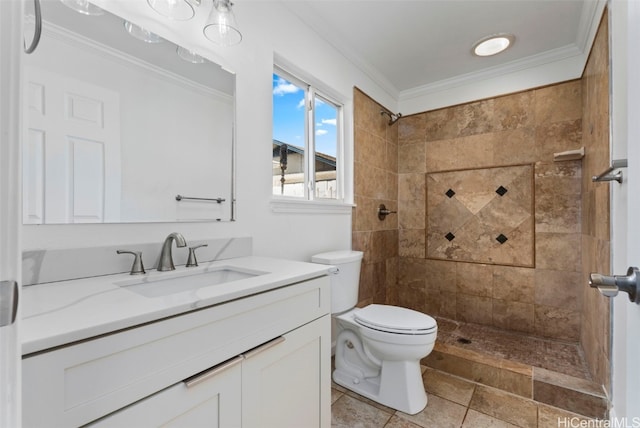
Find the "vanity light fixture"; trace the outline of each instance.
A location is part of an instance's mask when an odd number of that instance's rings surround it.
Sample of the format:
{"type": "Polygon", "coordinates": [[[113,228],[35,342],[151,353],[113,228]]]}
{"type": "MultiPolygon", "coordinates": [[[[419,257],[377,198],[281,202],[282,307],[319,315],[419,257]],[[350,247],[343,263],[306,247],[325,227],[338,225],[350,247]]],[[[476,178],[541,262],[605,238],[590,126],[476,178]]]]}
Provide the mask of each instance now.
{"type": "Polygon", "coordinates": [[[508,34],[497,34],[482,39],[475,43],[472,50],[474,55],[483,57],[495,55],[504,51],[512,45],[515,39],[514,35],[508,34]]]}
{"type": "MultiPolygon", "coordinates": [[[[242,35],[238,29],[237,23],[232,9],[233,3],[229,0],[212,0],[212,8],[207,20],[203,29],[204,36],[209,40],[221,46],[230,46],[238,44],[242,39],[242,35]]],[[[203,0],[147,0],[148,5],[158,13],[170,19],[181,21],[185,21],[194,17],[196,12],[196,8],[201,6],[203,0]]],[[[85,0],[62,0],[65,1],[87,1],[85,0]]]]}
{"type": "Polygon", "coordinates": [[[64,5],[74,10],[79,13],[86,15],[95,16],[103,15],[104,11],[99,7],[91,3],[87,0],[60,0],[64,5]]]}
{"type": "Polygon", "coordinates": [[[186,0],[147,0],[147,2],[151,8],[161,15],[174,20],[185,21],[194,17],[195,13],[193,6],[186,0]]]}
{"type": "Polygon", "coordinates": [[[182,59],[190,63],[197,64],[201,64],[205,62],[204,58],[193,51],[190,50],[179,45],[176,50],[178,56],[182,59]]]}
{"type": "Polygon", "coordinates": [[[206,38],[215,43],[222,46],[230,46],[238,44],[242,39],[242,35],[239,30],[232,9],[233,3],[229,0],[213,0],[213,7],[203,31],[206,38]]]}
{"type": "Polygon", "coordinates": [[[125,20],[124,23],[125,30],[132,36],[138,39],[147,43],[159,43],[163,41],[161,37],[154,33],[153,33],[146,29],[130,22],[125,20]]]}

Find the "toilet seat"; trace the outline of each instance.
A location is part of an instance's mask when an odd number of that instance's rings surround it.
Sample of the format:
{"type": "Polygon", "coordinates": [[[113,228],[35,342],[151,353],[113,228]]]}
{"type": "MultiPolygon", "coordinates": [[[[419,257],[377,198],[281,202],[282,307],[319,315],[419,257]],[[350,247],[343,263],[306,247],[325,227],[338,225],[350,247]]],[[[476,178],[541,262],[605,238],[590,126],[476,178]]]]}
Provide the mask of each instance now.
{"type": "Polygon", "coordinates": [[[437,326],[436,320],[426,314],[405,308],[387,305],[371,304],[355,312],[354,317],[355,322],[362,326],[376,330],[395,334],[418,335],[432,334],[436,330],[437,326]]]}

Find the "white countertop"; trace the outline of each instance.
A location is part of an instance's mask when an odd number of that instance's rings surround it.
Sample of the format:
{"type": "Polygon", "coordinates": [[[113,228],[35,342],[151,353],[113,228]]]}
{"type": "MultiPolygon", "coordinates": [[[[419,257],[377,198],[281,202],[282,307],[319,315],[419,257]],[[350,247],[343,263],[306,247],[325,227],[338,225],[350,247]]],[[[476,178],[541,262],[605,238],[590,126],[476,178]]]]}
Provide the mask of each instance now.
{"type": "Polygon", "coordinates": [[[144,276],[121,274],[110,275],[42,284],[24,287],[21,296],[22,321],[21,325],[22,353],[24,355],[104,334],[156,320],[266,291],[297,282],[325,275],[329,266],[324,265],[261,257],[242,257],[214,262],[202,263],[196,268],[177,267],[175,271],[167,272],[150,271],[144,276]],[[243,270],[266,272],[261,275],[158,297],[147,297],[117,285],[136,279],[163,279],[203,270],[224,267],[233,267],[243,270]]]}

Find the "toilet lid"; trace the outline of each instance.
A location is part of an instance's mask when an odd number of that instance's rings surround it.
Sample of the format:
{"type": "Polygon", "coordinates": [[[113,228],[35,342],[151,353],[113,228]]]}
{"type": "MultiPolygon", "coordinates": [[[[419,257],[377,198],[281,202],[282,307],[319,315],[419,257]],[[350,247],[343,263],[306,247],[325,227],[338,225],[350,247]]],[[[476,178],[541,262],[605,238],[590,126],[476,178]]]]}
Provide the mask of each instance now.
{"type": "Polygon", "coordinates": [[[426,334],[432,332],[437,326],[435,319],[426,314],[405,308],[393,306],[372,304],[355,312],[354,319],[358,324],[378,330],[395,333],[406,334],[426,334]]]}

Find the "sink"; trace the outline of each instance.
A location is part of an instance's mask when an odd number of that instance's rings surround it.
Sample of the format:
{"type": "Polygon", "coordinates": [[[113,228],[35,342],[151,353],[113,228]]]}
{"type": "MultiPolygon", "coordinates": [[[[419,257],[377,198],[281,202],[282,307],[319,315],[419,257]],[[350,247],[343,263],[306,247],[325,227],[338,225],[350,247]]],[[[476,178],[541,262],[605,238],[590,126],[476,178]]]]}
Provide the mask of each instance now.
{"type": "Polygon", "coordinates": [[[115,282],[115,284],[129,291],[148,297],[160,297],[198,289],[209,286],[218,285],[266,274],[268,272],[256,271],[226,266],[221,267],[202,269],[195,271],[182,271],[166,273],[160,273],[148,277],[132,279],[115,282]]]}

